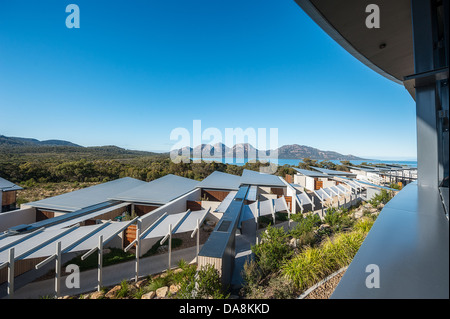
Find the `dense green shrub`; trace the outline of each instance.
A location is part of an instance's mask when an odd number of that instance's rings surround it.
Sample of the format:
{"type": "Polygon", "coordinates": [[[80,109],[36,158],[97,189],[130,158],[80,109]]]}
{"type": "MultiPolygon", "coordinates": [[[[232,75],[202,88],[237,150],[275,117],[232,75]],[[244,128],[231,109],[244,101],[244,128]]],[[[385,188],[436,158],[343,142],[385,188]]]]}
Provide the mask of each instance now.
{"type": "Polygon", "coordinates": [[[315,214],[309,214],[304,217],[300,214],[295,214],[293,218],[294,221],[298,223],[296,225],[290,232],[290,233],[293,237],[298,238],[302,235],[303,235],[314,230],[314,229],[322,224],[322,222],[319,216],[315,214]]]}
{"type": "Polygon", "coordinates": [[[218,270],[212,265],[207,265],[202,267],[196,272],[191,272],[187,274],[182,279],[180,285],[180,289],[177,294],[177,298],[184,299],[207,299],[211,298],[216,299],[223,299],[228,297],[224,293],[224,289],[222,285],[218,270]]]}
{"type": "Polygon", "coordinates": [[[336,207],[330,207],[332,208],[328,208],[325,214],[323,222],[331,226],[334,232],[335,231],[336,232],[352,226],[354,221],[353,220],[347,210],[343,210],[335,208],[336,207]]]}
{"type": "Polygon", "coordinates": [[[380,193],[372,197],[372,198],[369,202],[373,207],[377,207],[380,204],[386,204],[393,196],[392,192],[382,189],[380,193]]]}
{"type": "Polygon", "coordinates": [[[266,230],[261,233],[261,243],[257,245],[252,245],[252,251],[255,255],[255,258],[263,274],[267,274],[279,268],[285,259],[289,258],[293,252],[288,243],[288,236],[284,230],[285,229],[268,226],[266,230]]]}

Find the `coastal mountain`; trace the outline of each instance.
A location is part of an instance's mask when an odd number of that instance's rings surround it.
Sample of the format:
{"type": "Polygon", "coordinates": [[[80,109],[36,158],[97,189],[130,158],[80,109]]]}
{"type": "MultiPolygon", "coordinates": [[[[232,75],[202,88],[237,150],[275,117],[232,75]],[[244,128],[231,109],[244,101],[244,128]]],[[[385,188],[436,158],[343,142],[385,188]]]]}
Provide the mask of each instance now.
{"type": "Polygon", "coordinates": [[[314,148],[309,146],[294,144],[290,145],[286,145],[282,146],[278,149],[278,157],[285,159],[299,159],[309,157],[307,158],[322,160],[362,160],[364,159],[350,154],[344,155],[334,151],[325,151],[314,148]]]}
{"type": "Polygon", "coordinates": [[[50,140],[39,141],[39,140],[31,138],[11,137],[0,135],[0,145],[23,146],[66,146],[81,147],[81,146],[68,141],[54,139],[50,140]]]}
{"type": "MultiPolygon", "coordinates": [[[[353,155],[345,155],[332,151],[324,151],[308,146],[295,144],[282,146],[274,150],[267,151],[257,149],[248,143],[242,143],[229,147],[222,143],[218,143],[213,145],[207,144],[202,144],[195,147],[196,148],[185,147],[173,152],[179,155],[185,155],[195,158],[211,159],[224,158],[257,158],[261,159],[275,157],[282,159],[296,159],[309,158],[319,160],[363,160],[353,155]]],[[[68,141],[54,139],[50,140],[40,141],[32,138],[10,137],[0,135],[0,150],[5,154],[66,154],[75,155],[88,158],[120,158],[146,156],[154,156],[154,155],[167,157],[170,153],[159,153],[125,149],[115,146],[107,146],[85,147],[78,145],[68,141]]]]}
{"type": "Polygon", "coordinates": [[[168,158],[168,153],[162,154],[154,152],[150,152],[124,149],[113,145],[105,146],[84,147],[68,141],[54,139],[50,140],[41,141],[32,138],[10,137],[0,135],[0,157],[12,158],[14,156],[28,156],[46,158],[69,159],[73,160],[86,159],[92,160],[103,159],[126,159],[147,156],[168,158]]]}
{"type": "Polygon", "coordinates": [[[255,156],[258,158],[269,158],[272,156],[276,156],[283,159],[296,159],[309,158],[319,160],[362,160],[364,159],[350,154],[348,155],[344,155],[334,151],[324,151],[308,146],[295,144],[282,146],[277,149],[268,151],[264,150],[258,150],[250,144],[246,143],[236,144],[231,148],[221,143],[218,143],[213,145],[205,144],[199,145],[194,148],[189,147],[185,147],[173,152],[179,155],[186,155],[195,158],[211,159],[224,157],[227,158],[254,158],[255,156]],[[277,155],[275,151],[279,152],[277,155]]]}

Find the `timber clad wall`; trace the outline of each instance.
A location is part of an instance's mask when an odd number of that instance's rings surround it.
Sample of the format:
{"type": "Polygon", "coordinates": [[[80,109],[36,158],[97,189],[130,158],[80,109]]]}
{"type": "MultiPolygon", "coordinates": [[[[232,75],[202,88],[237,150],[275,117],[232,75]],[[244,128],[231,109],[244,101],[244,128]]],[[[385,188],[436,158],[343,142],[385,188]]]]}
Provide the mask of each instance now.
{"type": "Polygon", "coordinates": [[[293,183],[293,179],[294,179],[292,175],[286,174],[285,177],[286,182],[291,183],[293,183]]]}
{"type": "Polygon", "coordinates": [[[207,198],[207,200],[212,201],[223,201],[229,193],[228,191],[224,191],[208,190],[202,190],[201,195],[202,198],[207,198]]]}
{"type": "Polygon", "coordinates": [[[292,197],[290,196],[285,196],[285,199],[290,211],[292,211],[292,197]]]}
{"type": "Polygon", "coordinates": [[[271,192],[274,194],[282,196],[280,195],[284,195],[284,190],[281,188],[271,188],[271,192]]]}
{"type": "MultiPolygon", "coordinates": [[[[96,217],[91,219],[84,222],[84,225],[91,225],[95,224],[95,221],[99,219],[102,220],[112,220],[116,217],[127,211],[127,207],[122,207],[117,209],[101,215],[97,216],[96,217]]],[[[41,210],[36,210],[36,221],[40,221],[51,218],[55,217],[55,213],[53,212],[41,210]]],[[[70,212],[68,213],[64,213],[66,214],[70,214],[70,212]]]]}
{"type": "Polygon", "coordinates": [[[2,193],[2,201],[1,206],[8,206],[16,203],[16,191],[7,191],[2,193]]]}
{"type": "Polygon", "coordinates": [[[134,205],[134,210],[136,215],[138,216],[142,216],[158,208],[160,206],[150,206],[138,205],[134,205]]]}
{"type": "Polygon", "coordinates": [[[323,182],[324,181],[316,180],[315,179],[314,190],[317,190],[323,187],[323,182]]]}
{"type": "MultiPolygon", "coordinates": [[[[15,277],[16,277],[30,270],[34,269],[34,266],[38,264],[40,262],[47,258],[48,257],[42,257],[40,258],[36,258],[19,260],[15,262],[14,267],[14,271],[15,277]]],[[[8,267],[3,267],[5,268],[0,269],[0,284],[7,281],[8,277],[8,267]]]]}
{"type": "Polygon", "coordinates": [[[36,210],[36,222],[44,220],[49,218],[53,218],[54,216],[54,212],[45,211],[41,210],[36,210]]]}
{"type": "Polygon", "coordinates": [[[129,227],[125,229],[123,239],[124,237],[123,244],[123,248],[124,248],[129,245],[132,241],[136,239],[137,226],[135,225],[130,225],[129,227]]]}
{"type": "Polygon", "coordinates": [[[95,224],[95,221],[99,219],[102,220],[112,220],[116,217],[127,211],[127,207],[122,207],[117,209],[101,215],[97,216],[94,218],[90,220],[85,222],[85,225],[90,225],[95,224]]]}
{"type": "Polygon", "coordinates": [[[221,276],[222,278],[222,258],[218,258],[203,256],[199,255],[198,258],[198,265],[197,269],[200,269],[202,266],[213,265],[216,270],[218,270],[220,278],[221,276]]]}
{"type": "Polygon", "coordinates": [[[186,201],[186,209],[191,209],[189,210],[194,211],[201,210],[202,209],[201,202],[202,201],[188,201],[190,200],[186,201]]]}

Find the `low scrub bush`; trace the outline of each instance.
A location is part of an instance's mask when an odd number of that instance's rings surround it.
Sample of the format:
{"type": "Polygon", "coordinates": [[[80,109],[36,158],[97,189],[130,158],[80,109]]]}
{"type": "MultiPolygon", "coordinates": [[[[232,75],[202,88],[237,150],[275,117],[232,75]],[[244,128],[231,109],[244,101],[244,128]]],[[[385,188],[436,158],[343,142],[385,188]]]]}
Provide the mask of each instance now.
{"type": "Polygon", "coordinates": [[[323,223],[322,222],[319,216],[315,214],[310,214],[304,217],[300,214],[295,214],[295,219],[293,220],[297,222],[297,223],[295,227],[290,231],[290,235],[291,235],[296,238],[300,238],[301,236],[311,232],[317,227],[321,225],[323,223]]]}
{"type": "Polygon", "coordinates": [[[327,209],[324,219],[324,223],[325,223],[331,226],[334,231],[340,231],[353,225],[353,221],[346,209],[345,211],[337,209],[334,207],[327,209]]]}
{"type": "Polygon", "coordinates": [[[211,298],[216,299],[223,299],[228,297],[224,292],[219,274],[219,272],[211,265],[201,266],[201,269],[196,272],[189,272],[182,280],[180,285],[180,289],[177,294],[177,298],[184,299],[207,299],[211,298]]]}
{"type": "Polygon", "coordinates": [[[257,245],[252,246],[252,251],[255,255],[256,260],[262,273],[266,275],[275,270],[279,269],[284,260],[289,258],[294,253],[288,242],[288,236],[284,230],[285,229],[268,226],[265,232],[261,232],[261,243],[257,245]]]}
{"type": "Polygon", "coordinates": [[[123,280],[120,284],[121,287],[120,288],[117,292],[116,296],[118,297],[116,298],[122,298],[127,296],[130,290],[128,282],[125,280],[123,280]]]}
{"type": "Polygon", "coordinates": [[[373,207],[377,207],[380,204],[386,204],[393,196],[392,192],[388,192],[387,190],[383,189],[382,189],[380,193],[372,197],[372,198],[369,202],[373,207]]]}

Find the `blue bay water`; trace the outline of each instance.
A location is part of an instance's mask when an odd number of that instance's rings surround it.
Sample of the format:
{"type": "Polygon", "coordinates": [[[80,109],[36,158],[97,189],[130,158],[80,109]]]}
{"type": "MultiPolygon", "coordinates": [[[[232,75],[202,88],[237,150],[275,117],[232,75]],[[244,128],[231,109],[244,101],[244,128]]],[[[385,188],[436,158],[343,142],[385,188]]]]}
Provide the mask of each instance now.
{"type": "MultiPolygon", "coordinates": [[[[414,167],[417,167],[417,161],[393,160],[372,160],[369,159],[365,160],[352,160],[349,162],[355,165],[358,165],[364,162],[374,164],[393,164],[406,165],[414,167]]],[[[245,158],[224,158],[222,159],[202,159],[205,161],[213,161],[242,166],[249,160],[245,158]]],[[[302,161],[299,159],[278,159],[277,161],[271,160],[271,162],[281,166],[285,165],[296,166],[302,161]]],[[[336,164],[341,164],[341,160],[328,160],[336,164]]],[[[321,160],[317,160],[320,162],[321,160]]]]}

